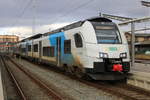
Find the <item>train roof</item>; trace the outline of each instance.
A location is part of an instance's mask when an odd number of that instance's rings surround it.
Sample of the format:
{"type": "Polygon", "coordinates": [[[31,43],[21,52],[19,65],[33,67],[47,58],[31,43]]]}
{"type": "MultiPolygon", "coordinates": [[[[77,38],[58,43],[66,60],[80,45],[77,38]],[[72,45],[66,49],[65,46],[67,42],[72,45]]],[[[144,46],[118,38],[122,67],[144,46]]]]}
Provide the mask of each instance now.
{"type": "Polygon", "coordinates": [[[22,40],[21,41],[21,42],[25,42],[27,40],[36,39],[42,37],[43,34],[40,33],[29,37],[22,40]]]}
{"type": "Polygon", "coordinates": [[[35,39],[39,38],[44,34],[39,33],[37,34],[27,38],[27,39],[31,40],[29,39],[35,39]]]}
{"type": "Polygon", "coordinates": [[[109,19],[104,17],[101,17],[97,16],[99,17],[94,17],[90,18],[80,21],[73,23],[58,29],[54,30],[53,31],[42,34],[40,33],[32,36],[24,39],[22,40],[21,41],[21,42],[25,42],[26,40],[30,40],[39,38],[43,36],[46,36],[50,34],[53,34],[67,30],[75,28],[82,26],[82,25],[85,21],[98,22],[111,22],[113,21],[109,19]]]}
{"type": "Polygon", "coordinates": [[[109,19],[104,17],[93,17],[85,20],[83,21],[87,21],[98,22],[111,22],[113,21],[109,19]]]}
{"type": "Polygon", "coordinates": [[[52,31],[50,32],[45,33],[42,35],[46,36],[50,34],[58,33],[59,32],[71,29],[76,28],[82,26],[82,25],[85,21],[98,22],[111,22],[113,21],[109,19],[104,17],[91,17],[93,18],[85,19],[86,20],[76,22],[63,27],[52,31]]]}

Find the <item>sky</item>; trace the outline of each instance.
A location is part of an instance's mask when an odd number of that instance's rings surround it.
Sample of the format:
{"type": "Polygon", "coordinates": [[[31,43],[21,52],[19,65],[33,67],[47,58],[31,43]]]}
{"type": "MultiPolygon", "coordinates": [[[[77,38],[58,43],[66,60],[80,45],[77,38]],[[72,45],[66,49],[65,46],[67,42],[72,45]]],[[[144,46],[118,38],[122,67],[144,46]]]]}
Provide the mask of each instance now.
{"type": "MultiPolygon", "coordinates": [[[[107,14],[116,15],[134,18],[139,18],[147,16],[150,16],[150,8],[142,6],[140,0],[0,0],[0,13],[1,11],[0,18],[0,34],[5,34],[18,35],[22,38],[24,38],[30,36],[34,34],[47,32],[54,29],[58,28],[76,21],[82,20],[88,18],[95,16],[98,16],[100,12],[103,13],[107,14]]],[[[146,27],[150,26],[150,22],[147,22],[139,26],[146,27]]],[[[146,1],[150,1],[150,0],[146,0],[146,1]]]]}

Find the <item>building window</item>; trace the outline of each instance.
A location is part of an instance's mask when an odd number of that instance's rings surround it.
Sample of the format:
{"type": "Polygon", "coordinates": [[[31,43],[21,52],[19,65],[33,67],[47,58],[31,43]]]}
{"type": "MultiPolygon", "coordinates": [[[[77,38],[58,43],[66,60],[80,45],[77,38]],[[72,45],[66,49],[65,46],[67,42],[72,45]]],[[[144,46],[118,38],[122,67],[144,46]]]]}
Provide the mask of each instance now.
{"type": "Polygon", "coordinates": [[[31,45],[28,45],[28,51],[31,52],[31,45]]]}
{"type": "Polygon", "coordinates": [[[38,52],[38,44],[35,44],[33,47],[33,51],[36,52],[38,52]]]}
{"type": "Polygon", "coordinates": [[[52,57],[54,57],[54,46],[50,46],[52,47],[43,47],[43,56],[52,57]]]}
{"type": "Polygon", "coordinates": [[[80,35],[80,33],[79,35],[78,33],[74,35],[75,43],[76,47],[79,48],[83,47],[82,39],[80,35]]]}
{"type": "Polygon", "coordinates": [[[71,40],[65,40],[64,43],[64,54],[71,54],[71,40]]]}

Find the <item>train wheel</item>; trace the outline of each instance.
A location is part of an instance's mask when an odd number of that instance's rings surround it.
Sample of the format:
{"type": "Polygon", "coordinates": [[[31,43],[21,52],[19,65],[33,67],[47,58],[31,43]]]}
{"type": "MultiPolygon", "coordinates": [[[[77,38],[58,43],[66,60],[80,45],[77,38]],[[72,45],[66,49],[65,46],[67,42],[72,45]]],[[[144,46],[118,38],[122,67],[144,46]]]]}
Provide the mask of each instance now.
{"type": "Polygon", "coordinates": [[[68,68],[68,66],[63,66],[63,71],[66,71],[64,72],[69,73],[68,68]]]}

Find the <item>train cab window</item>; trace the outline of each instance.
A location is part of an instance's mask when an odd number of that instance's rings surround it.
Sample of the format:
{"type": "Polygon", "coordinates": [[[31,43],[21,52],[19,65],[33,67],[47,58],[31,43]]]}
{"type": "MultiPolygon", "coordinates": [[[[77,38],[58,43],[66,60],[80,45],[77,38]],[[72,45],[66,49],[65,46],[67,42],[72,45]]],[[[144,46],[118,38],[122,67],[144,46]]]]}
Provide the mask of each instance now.
{"type": "Polygon", "coordinates": [[[28,51],[31,52],[31,45],[28,45],[28,51]]]}
{"type": "Polygon", "coordinates": [[[52,57],[54,57],[54,46],[49,46],[51,47],[43,47],[43,56],[52,57]]]}
{"type": "Polygon", "coordinates": [[[33,45],[33,50],[34,52],[38,52],[38,44],[34,44],[36,45],[33,45]]]}
{"type": "Polygon", "coordinates": [[[122,43],[121,36],[120,32],[117,26],[115,25],[117,24],[111,23],[113,22],[109,23],[108,22],[106,23],[102,22],[104,23],[92,22],[93,25],[95,30],[97,41],[98,44],[121,44],[122,43]]]}
{"type": "Polygon", "coordinates": [[[65,40],[64,43],[64,54],[71,54],[71,40],[65,40]]]}
{"type": "Polygon", "coordinates": [[[74,36],[75,44],[77,48],[79,48],[83,47],[82,38],[80,34],[76,33],[74,36]]]}

